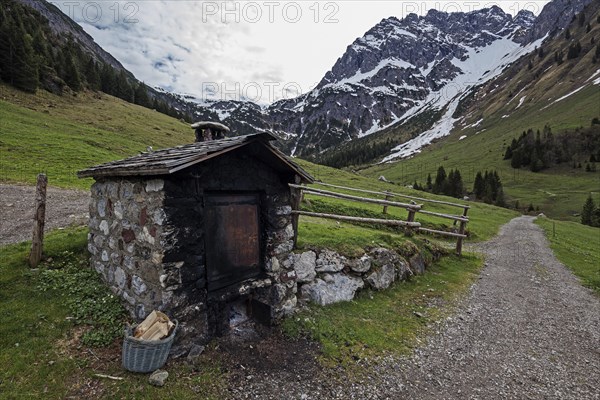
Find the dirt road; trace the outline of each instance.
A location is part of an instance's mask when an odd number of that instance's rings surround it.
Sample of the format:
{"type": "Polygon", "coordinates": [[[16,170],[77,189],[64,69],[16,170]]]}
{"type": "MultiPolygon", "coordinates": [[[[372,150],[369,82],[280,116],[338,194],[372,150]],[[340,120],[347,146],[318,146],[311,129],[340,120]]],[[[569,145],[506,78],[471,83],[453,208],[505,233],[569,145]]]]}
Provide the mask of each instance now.
{"type": "MultiPolygon", "coordinates": [[[[35,187],[31,186],[0,184],[0,245],[20,242],[31,239],[33,223],[33,210],[35,198],[35,187]]],[[[47,203],[45,231],[76,224],[86,224],[88,216],[89,193],[84,191],[60,189],[49,187],[47,191],[47,203]]]]}

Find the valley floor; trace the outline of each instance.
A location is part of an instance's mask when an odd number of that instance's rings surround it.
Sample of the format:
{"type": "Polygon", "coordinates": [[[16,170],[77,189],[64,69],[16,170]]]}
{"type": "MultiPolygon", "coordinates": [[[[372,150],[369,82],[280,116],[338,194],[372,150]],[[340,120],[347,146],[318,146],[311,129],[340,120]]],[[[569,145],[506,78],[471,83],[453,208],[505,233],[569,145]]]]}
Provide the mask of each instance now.
{"type": "MultiPolygon", "coordinates": [[[[324,367],[319,361],[317,345],[304,340],[292,341],[276,333],[266,337],[235,342],[224,342],[207,351],[206,356],[218,361],[228,377],[219,397],[263,399],[382,399],[397,398],[436,399],[502,398],[599,399],[600,389],[600,300],[592,291],[583,287],[575,276],[554,257],[541,228],[535,225],[533,217],[517,217],[502,227],[498,236],[487,242],[473,245],[473,249],[486,255],[486,263],[478,279],[452,316],[433,328],[432,336],[409,356],[388,356],[378,359],[360,360],[348,369],[334,366],[324,367]]],[[[28,239],[34,188],[0,184],[0,244],[28,239]]],[[[65,226],[86,215],[88,197],[86,192],[49,189],[49,227],[65,226]]],[[[84,384],[69,390],[94,397],[110,396],[111,388],[96,391],[99,382],[87,377],[84,384]],[[92,391],[89,382],[97,382],[92,391]]],[[[115,347],[95,357],[118,369],[119,349],[115,347]]]]}

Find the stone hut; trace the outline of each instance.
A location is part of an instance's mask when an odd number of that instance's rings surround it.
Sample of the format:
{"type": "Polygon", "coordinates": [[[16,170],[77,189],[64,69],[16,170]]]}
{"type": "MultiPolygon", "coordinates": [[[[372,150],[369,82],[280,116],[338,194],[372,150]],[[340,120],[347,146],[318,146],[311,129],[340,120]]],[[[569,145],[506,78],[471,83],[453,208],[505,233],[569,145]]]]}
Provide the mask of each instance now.
{"type": "Polygon", "coordinates": [[[141,320],[154,309],[162,310],[180,321],[180,338],[201,342],[225,332],[238,314],[269,324],[292,312],[297,304],[296,272],[286,260],[293,248],[298,224],[292,213],[293,203],[299,201],[290,190],[288,183],[308,183],[314,181],[311,176],[271,144],[275,138],[265,133],[248,135],[194,143],[152,152],[97,166],[78,172],[78,177],[93,177],[96,182],[92,184],[88,244],[92,267],[101,274],[114,293],[121,297],[133,317],[141,320]]]}

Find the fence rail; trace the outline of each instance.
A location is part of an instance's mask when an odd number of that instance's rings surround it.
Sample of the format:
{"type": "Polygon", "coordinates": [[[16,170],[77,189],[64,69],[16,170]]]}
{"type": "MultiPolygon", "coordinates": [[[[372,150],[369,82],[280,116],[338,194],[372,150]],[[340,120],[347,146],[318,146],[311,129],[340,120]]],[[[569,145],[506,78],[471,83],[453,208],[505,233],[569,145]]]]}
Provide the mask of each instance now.
{"type": "Polygon", "coordinates": [[[389,191],[381,192],[335,185],[319,182],[314,183],[318,185],[350,191],[385,196],[385,200],[358,196],[294,184],[289,184],[292,191],[292,197],[296,199],[293,213],[297,227],[297,219],[300,215],[331,219],[354,222],[376,223],[393,226],[401,226],[428,234],[434,234],[456,238],[456,253],[461,256],[463,241],[466,236],[466,226],[469,221],[467,214],[471,206],[461,204],[394,193],[389,191]],[[370,218],[333,214],[310,212],[298,210],[304,193],[324,197],[348,200],[364,203],[383,205],[383,214],[387,214],[388,207],[405,208],[408,212],[407,220],[393,219],[384,219],[370,218]],[[452,220],[455,224],[459,222],[458,232],[450,232],[422,227],[420,223],[415,221],[416,213],[452,220]],[[424,210],[424,204],[414,203],[415,200],[425,203],[440,204],[464,209],[462,215],[456,215],[424,210]],[[389,200],[394,197],[412,199],[412,203],[406,203],[389,200]]]}

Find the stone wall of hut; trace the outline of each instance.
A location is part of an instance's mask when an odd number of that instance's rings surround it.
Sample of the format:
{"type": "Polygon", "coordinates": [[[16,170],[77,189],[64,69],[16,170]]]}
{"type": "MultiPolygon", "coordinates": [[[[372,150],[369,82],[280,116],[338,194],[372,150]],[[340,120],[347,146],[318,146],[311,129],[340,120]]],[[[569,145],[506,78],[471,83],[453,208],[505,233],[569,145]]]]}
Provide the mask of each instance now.
{"type": "Polygon", "coordinates": [[[122,297],[132,315],[137,318],[143,318],[156,307],[164,303],[162,281],[165,274],[163,263],[165,239],[170,233],[165,229],[166,217],[163,206],[165,197],[163,180],[159,179],[144,180],[140,179],[111,179],[98,181],[91,187],[91,193],[88,248],[91,255],[91,265],[104,279],[115,294],[122,297]]]}

